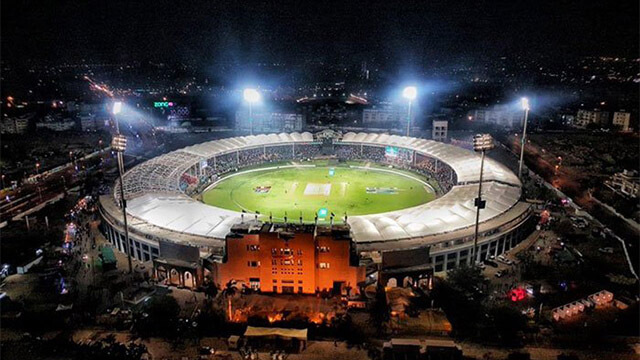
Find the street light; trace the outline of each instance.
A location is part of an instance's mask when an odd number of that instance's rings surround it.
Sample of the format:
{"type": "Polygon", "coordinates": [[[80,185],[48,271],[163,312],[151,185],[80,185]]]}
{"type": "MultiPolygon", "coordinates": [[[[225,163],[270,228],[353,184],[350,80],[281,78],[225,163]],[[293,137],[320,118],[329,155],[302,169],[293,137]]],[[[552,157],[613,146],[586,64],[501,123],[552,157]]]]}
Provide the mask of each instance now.
{"type": "Polygon", "coordinates": [[[408,109],[407,129],[406,136],[410,136],[411,118],[411,109],[413,100],[415,100],[417,96],[417,88],[414,86],[407,86],[409,87],[405,87],[402,93],[403,97],[409,100],[408,109]]]}
{"type": "Polygon", "coordinates": [[[250,131],[250,135],[253,135],[253,127],[252,108],[252,104],[257,102],[260,101],[261,96],[259,92],[255,89],[251,88],[248,88],[243,91],[243,96],[245,101],[248,103],[249,107],[249,111],[250,131]]]}
{"type": "Polygon", "coordinates": [[[474,151],[481,152],[481,159],[479,179],[478,196],[475,200],[475,205],[477,209],[476,213],[475,232],[472,256],[473,265],[475,266],[477,259],[477,249],[479,226],[479,222],[480,210],[486,207],[486,201],[482,199],[482,190],[483,170],[485,155],[486,151],[493,149],[495,145],[494,146],[493,138],[488,134],[478,134],[474,136],[473,141],[474,151]]]}
{"type": "Polygon", "coordinates": [[[123,154],[126,149],[127,141],[126,137],[120,133],[119,127],[119,123],[117,115],[122,111],[122,103],[118,101],[113,104],[112,112],[114,119],[116,130],[116,135],[113,137],[111,146],[117,153],[117,157],[119,173],[120,194],[121,198],[123,220],[125,237],[125,245],[128,261],[129,273],[132,274],[132,264],[128,230],[128,226],[126,210],[126,201],[124,193],[124,188],[123,181],[124,171],[123,154]]]}
{"type": "Polygon", "coordinates": [[[526,138],[526,132],[528,119],[528,115],[530,108],[529,102],[528,98],[524,97],[521,100],[521,105],[524,112],[523,132],[521,140],[521,149],[519,165],[518,173],[518,177],[522,180],[522,172],[523,164],[524,150],[526,138]]]}

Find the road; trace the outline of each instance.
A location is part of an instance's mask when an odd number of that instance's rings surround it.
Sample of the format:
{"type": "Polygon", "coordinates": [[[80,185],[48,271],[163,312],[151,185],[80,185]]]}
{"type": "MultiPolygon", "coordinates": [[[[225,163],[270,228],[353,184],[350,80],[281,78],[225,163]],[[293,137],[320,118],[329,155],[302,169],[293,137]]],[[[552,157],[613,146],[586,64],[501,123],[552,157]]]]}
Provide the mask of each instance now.
{"type": "MultiPolygon", "coordinates": [[[[562,160],[558,156],[543,149],[529,140],[525,149],[525,162],[531,171],[558,190],[562,190],[571,200],[593,216],[603,227],[607,227],[613,230],[614,236],[618,237],[624,241],[633,268],[636,274],[640,273],[640,251],[637,250],[640,245],[638,232],[634,228],[602,206],[591,199],[586,190],[581,188],[581,179],[594,174],[579,174],[569,167],[561,166],[562,160]]],[[[503,144],[503,150],[512,154],[510,162],[516,161],[519,151],[519,142],[512,138],[510,142],[503,144]]]]}

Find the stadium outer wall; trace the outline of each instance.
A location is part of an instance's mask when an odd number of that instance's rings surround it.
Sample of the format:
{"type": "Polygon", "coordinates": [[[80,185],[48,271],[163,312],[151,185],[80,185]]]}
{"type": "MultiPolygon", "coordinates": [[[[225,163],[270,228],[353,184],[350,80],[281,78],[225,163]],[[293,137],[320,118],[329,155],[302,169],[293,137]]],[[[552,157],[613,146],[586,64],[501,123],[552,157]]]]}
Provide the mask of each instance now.
{"type": "MultiPolygon", "coordinates": [[[[415,255],[422,257],[421,261],[431,267],[436,273],[449,270],[465,263],[471,263],[470,254],[473,243],[473,227],[466,227],[415,238],[380,241],[364,239],[356,239],[354,245],[361,258],[375,262],[380,262],[382,254],[397,251],[415,251],[415,255]],[[424,248],[429,248],[429,258],[424,260],[424,248]]],[[[299,160],[305,155],[295,151],[319,155],[322,142],[308,140],[303,143],[280,143],[243,147],[219,154],[206,160],[209,166],[213,161],[215,171],[207,173],[196,164],[178,169],[178,179],[169,186],[170,191],[154,189],[150,192],[163,194],[171,191],[190,194],[196,193],[206,187],[216,175],[241,167],[256,164],[250,160],[241,164],[241,157],[261,152],[265,156],[268,152],[285,154],[290,151],[290,156],[284,155],[276,160],[299,160]],[[182,186],[186,175],[197,178],[209,177],[201,184],[182,186]],[[225,159],[236,159],[236,166],[227,166],[220,163],[225,159]]],[[[133,258],[143,262],[152,261],[162,256],[159,243],[163,241],[193,246],[197,246],[202,254],[214,261],[221,261],[224,257],[225,240],[223,236],[208,236],[170,229],[150,222],[136,214],[129,213],[130,241],[133,258]]],[[[534,225],[531,206],[518,200],[506,210],[480,224],[480,235],[478,243],[480,258],[501,254],[511,249],[530,234],[534,225]]],[[[117,198],[111,195],[105,195],[100,198],[101,229],[110,243],[120,251],[125,251],[122,218],[117,198]]],[[[380,157],[381,151],[374,148],[384,148],[385,144],[344,142],[336,141],[336,147],[353,147],[361,154],[368,152],[374,155],[369,160],[385,163],[384,157],[380,157]]],[[[456,169],[452,169],[451,177],[454,186],[468,186],[469,181],[459,181],[456,169]]],[[[147,192],[143,190],[131,195],[126,190],[128,201],[133,198],[144,196],[147,192]]],[[[434,156],[436,166],[448,167],[446,160],[434,156]]],[[[135,168],[126,173],[125,180],[134,180],[131,176],[140,175],[135,168]]],[[[400,285],[401,279],[394,279],[400,285]]],[[[230,221],[229,228],[235,223],[230,221]]],[[[414,159],[418,157],[414,151],[414,159]]]]}

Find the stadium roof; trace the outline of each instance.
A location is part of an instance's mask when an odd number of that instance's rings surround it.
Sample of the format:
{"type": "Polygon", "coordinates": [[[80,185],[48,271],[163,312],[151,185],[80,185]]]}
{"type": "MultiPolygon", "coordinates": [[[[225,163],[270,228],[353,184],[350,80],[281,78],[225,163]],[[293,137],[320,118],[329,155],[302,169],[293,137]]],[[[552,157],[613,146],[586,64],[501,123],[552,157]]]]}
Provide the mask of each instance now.
{"type": "Polygon", "coordinates": [[[227,235],[232,225],[241,221],[241,213],[207,205],[180,194],[146,194],[139,197],[129,200],[127,204],[127,210],[129,214],[139,219],[143,219],[154,225],[181,233],[188,233],[203,236],[208,236],[221,239],[227,235]]]}
{"type": "MultiPolygon", "coordinates": [[[[480,166],[479,155],[466,149],[436,141],[410,137],[384,134],[366,133],[356,133],[350,132],[343,135],[342,142],[352,143],[404,147],[445,162],[456,172],[459,183],[477,182],[479,178],[480,166]]],[[[483,174],[483,179],[488,182],[493,180],[510,184],[520,186],[520,182],[516,175],[503,165],[492,159],[486,159],[483,174]]]]}
{"type": "MultiPolygon", "coordinates": [[[[218,245],[220,239],[224,239],[233,224],[240,222],[241,213],[203,204],[187,196],[179,190],[179,177],[191,167],[212,157],[253,147],[288,145],[313,142],[313,134],[306,132],[248,136],[216,140],[184,148],[152,159],[133,168],[125,174],[124,181],[129,215],[136,219],[130,225],[147,229],[158,227],[180,235],[175,237],[184,241],[185,235],[191,235],[216,239],[212,244],[218,245]]],[[[458,182],[447,194],[431,202],[411,208],[386,213],[361,216],[351,216],[348,221],[351,226],[354,240],[360,243],[427,237],[473,226],[475,219],[474,199],[477,195],[477,184],[480,162],[477,153],[451,145],[423,139],[384,134],[350,132],[343,135],[342,143],[382,146],[396,146],[410,149],[448,164],[456,172],[458,182]]],[[[491,159],[485,159],[483,196],[487,203],[486,208],[482,211],[480,221],[485,222],[495,218],[517,205],[521,191],[518,177],[503,165],[491,159]]],[[[120,193],[116,187],[115,198],[120,193]]]]}
{"type": "MultiPolygon", "coordinates": [[[[455,186],[445,195],[431,202],[411,208],[385,213],[360,216],[353,216],[348,220],[353,238],[362,242],[402,239],[437,234],[472,225],[475,221],[476,209],[474,205],[474,200],[478,192],[478,184],[455,186]]],[[[480,222],[488,220],[506,211],[516,203],[520,196],[520,188],[493,182],[483,184],[483,199],[487,200],[486,207],[480,212],[480,222]]]]}

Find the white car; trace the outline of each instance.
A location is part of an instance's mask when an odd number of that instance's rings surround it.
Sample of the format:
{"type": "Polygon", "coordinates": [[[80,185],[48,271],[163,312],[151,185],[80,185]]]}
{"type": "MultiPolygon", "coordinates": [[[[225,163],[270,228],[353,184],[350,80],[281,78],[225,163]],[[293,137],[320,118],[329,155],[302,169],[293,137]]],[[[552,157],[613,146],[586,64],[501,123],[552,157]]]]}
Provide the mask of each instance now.
{"type": "Polygon", "coordinates": [[[603,248],[599,248],[598,251],[602,253],[608,254],[612,254],[614,251],[615,250],[611,247],[605,247],[603,248]]]}
{"type": "Polygon", "coordinates": [[[503,255],[499,255],[497,258],[497,260],[507,265],[512,265],[513,263],[512,261],[508,259],[503,255]]]}

